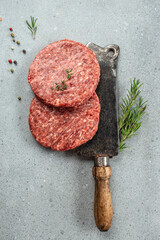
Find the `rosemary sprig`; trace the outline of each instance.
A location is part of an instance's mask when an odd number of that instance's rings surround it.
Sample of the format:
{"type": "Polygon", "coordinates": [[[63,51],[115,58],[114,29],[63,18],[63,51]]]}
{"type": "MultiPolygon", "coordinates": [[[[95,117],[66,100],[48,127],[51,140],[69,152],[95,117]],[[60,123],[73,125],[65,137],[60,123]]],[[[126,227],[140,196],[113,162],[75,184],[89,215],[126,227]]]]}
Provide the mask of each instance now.
{"type": "Polygon", "coordinates": [[[35,39],[35,35],[37,30],[37,26],[35,26],[37,19],[38,18],[34,19],[34,17],[30,16],[31,20],[31,26],[27,20],[26,21],[27,26],[28,24],[28,28],[31,32],[33,36],[33,39],[35,39]]]}
{"type": "Polygon", "coordinates": [[[141,119],[145,112],[146,106],[147,106],[146,103],[147,101],[144,102],[142,96],[140,96],[141,90],[140,92],[140,88],[143,84],[140,83],[140,80],[136,80],[134,77],[133,82],[131,78],[131,86],[130,90],[125,98],[122,98],[122,104],[120,104],[121,112],[119,116],[119,129],[120,147],[120,151],[121,151],[125,148],[127,148],[126,145],[125,141],[129,138],[136,134],[134,133],[140,128],[142,123],[141,119]]]}

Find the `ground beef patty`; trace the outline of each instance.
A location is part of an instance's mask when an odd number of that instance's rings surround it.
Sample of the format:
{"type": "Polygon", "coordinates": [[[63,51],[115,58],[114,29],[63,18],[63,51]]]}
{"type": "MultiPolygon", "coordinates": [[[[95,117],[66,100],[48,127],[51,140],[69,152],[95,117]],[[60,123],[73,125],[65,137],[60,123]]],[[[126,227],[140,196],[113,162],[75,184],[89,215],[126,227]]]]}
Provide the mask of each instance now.
{"type": "Polygon", "coordinates": [[[78,107],[74,108],[57,108],[48,106],[39,101],[36,97],[33,99],[30,107],[29,120],[29,124],[32,134],[37,141],[42,145],[48,148],[59,151],[64,151],[69,150],[81,145],[86,142],[93,138],[98,128],[100,110],[100,106],[98,97],[95,92],[92,97],[84,104],[78,107]]]}
{"type": "Polygon", "coordinates": [[[95,55],[89,48],[82,44],[77,42],[65,39],[65,40],[58,41],[50,44],[43,49],[38,53],[30,67],[29,71],[28,80],[35,95],[43,102],[48,105],[59,107],[71,107],[78,106],[86,102],[94,93],[99,81],[100,73],[100,67],[95,55]],[[66,70],[72,70],[72,74],[71,78],[66,81],[67,89],[63,90],[56,88],[57,84],[60,86],[63,86],[62,81],[67,79],[67,75],[66,70]]]}

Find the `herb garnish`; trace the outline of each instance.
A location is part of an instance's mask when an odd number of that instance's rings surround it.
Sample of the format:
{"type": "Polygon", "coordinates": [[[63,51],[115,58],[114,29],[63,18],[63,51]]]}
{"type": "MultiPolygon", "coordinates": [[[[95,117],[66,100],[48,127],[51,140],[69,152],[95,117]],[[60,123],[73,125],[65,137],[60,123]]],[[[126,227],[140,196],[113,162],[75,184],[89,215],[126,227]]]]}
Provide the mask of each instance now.
{"type": "Polygon", "coordinates": [[[31,20],[31,26],[27,20],[26,21],[26,22],[28,26],[28,28],[31,32],[33,36],[33,39],[35,39],[35,35],[37,30],[37,26],[35,26],[37,19],[38,18],[34,19],[34,17],[30,16],[31,20]]]}
{"type": "Polygon", "coordinates": [[[59,84],[55,83],[56,85],[56,90],[59,90],[59,84]]]}
{"type": "Polygon", "coordinates": [[[63,91],[67,89],[67,85],[65,84],[65,80],[63,80],[60,85],[56,83],[55,82],[56,86],[56,90],[62,90],[63,91]]]}
{"type": "Polygon", "coordinates": [[[146,104],[147,101],[144,102],[142,97],[140,95],[141,91],[139,90],[140,88],[143,84],[140,84],[140,81],[135,78],[134,78],[133,82],[131,79],[131,86],[130,91],[128,90],[127,98],[126,96],[124,99],[122,98],[123,103],[121,105],[120,103],[121,112],[119,122],[119,127],[120,147],[120,151],[127,147],[125,142],[126,140],[134,135],[138,135],[134,133],[141,127],[142,121],[140,121],[142,116],[145,114],[146,104]]]}
{"type": "Polygon", "coordinates": [[[72,77],[70,76],[74,74],[72,73],[71,73],[73,69],[67,70],[69,69],[66,69],[67,77],[67,79],[70,79],[72,77]]]}
{"type": "MultiPolygon", "coordinates": [[[[74,69],[67,70],[69,69],[66,69],[67,77],[67,79],[66,80],[62,80],[61,83],[62,84],[55,83],[56,85],[56,90],[62,90],[63,91],[67,89],[66,81],[70,79],[73,74],[72,71],[74,69]]],[[[52,90],[55,88],[51,87],[51,91],[52,90]]]]}
{"type": "Polygon", "coordinates": [[[65,90],[67,89],[67,85],[66,85],[64,80],[63,79],[62,84],[60,88],[60,90],[64,91],[65,90]]]}

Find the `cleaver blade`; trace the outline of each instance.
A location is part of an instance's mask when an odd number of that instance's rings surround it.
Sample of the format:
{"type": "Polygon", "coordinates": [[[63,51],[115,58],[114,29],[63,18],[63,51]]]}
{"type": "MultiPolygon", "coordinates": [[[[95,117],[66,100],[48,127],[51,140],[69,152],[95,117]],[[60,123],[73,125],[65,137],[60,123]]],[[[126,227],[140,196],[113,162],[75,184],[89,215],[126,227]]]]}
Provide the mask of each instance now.
{"type": "Polygon", "coordinates": [[[101,107],[100,119],[97,133],[93,138],[93,139],[82,145],[76,149],[76,152],[81,155],[88,156],[107,156],[112,157],[118,154],[119,144],[119,140],[117,118],[118,120],[117,111],[118,107],[117,106],[117,97],[116,99],[117,93],[116,85],[117,65],[117,60],[119,53],[119,47],[116,45],[109,45],[103,48],[91,42],[86,45],[95,53],[95,54],[99,63],[101,71],[100,80],[99,84],[97,88],[96,92],[99,98],[101,107]]]}

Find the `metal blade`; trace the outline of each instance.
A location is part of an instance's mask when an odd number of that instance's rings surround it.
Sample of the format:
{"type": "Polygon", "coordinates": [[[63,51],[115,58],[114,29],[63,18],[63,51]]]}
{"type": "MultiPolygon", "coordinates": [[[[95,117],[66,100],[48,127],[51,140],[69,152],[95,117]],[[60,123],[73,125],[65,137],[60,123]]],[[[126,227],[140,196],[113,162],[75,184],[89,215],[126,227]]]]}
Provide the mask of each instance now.
{"type": "Polygon", "coordinates": [[[118,120],[117,111],[117,101],[116,97],[117,93],[116,88],[116,76],[117,60],[119,53],[119,47],[116,45],[109,45],[103,48],[100,47],[93,43],[88,43],[87,45],[96,55],[98,61],[100,65],[101,71],[100,81],[96,91],[100,99],[101,109],[99,127],[97,132],[93,139],[79,147],[75,149],[76,153],[87,156],[104,156],[106,155],[111,157],[118,154],[119,144],[118,127],[117,118],[118,120]]]}

